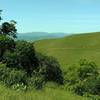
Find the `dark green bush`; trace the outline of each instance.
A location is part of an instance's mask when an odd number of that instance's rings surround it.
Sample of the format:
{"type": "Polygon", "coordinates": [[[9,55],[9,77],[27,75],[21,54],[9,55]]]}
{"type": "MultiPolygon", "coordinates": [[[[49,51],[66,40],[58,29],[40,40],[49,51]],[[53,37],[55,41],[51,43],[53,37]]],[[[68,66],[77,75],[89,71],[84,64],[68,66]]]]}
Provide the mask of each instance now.
{"type": "Polygon", "coordinates": [[[13,51],[15,47],[15,43],[13,39],[4,35],[0,35],[0,63],[3,59],[3,56],[6,50],[7,51],[8,50],[13,51]]]}
{"type": "Polygon", "coordinates": [[[10,68],[15,68],[22,69],[18,63],[18,56],[16,52],[14,52],[6,51],[3,57],[4,59],[4,61],[2,62],[6,63],[6,66],[10,68]]]}
{"type": "Polygon", "coordinates": [[[40,68],[39,66],[38,69],[41,74],[42,75],[43,75],[46,81],[52,81],[56,82],[60,84],[63,84],[63,79],[62,72],[60,68],[60,66],[56,59],[53,57],[44,56],[44,55],[38,53],[37,56],[39,63],[40,68]]]}
{"type": "Polygon", "coordinates": [[[44,83],[48,81],[53,81],[59,84],[63,84],[63,79],[62,72],[60,68],[60,66],[56,59],[52,57],[45,56],[41,54],[35,52],[32,44],[24,41],[19,41],[16,45],[16,50],[15,48],[14,52],[6,51],[6,53],[4,55],[4,62],[6,62],[7,69],[10,69],[10,73],[8,76],[6,81],[5,79],[5,83],[9,85],[14,83],[14,84],[18,83],[20,80],[22,83],[22,80],[24,77],[20,76],[20,70],[24,70],[23,71],[21,75],[23,75],[26,71],[27,75],[27,78],[29,78],[31,82],[29,83],[32,83],[34,87],[38,88],[42,88],[43,84],[44,83]],[[19,70],[19,76],[17,77],[23,78],[21,79],[19,79],[19,80],[17,78],[14,80],[15,76],[16,78],[17,76],[19,70]],[[17,71],[15,70],[11,70],[13,69],[17,69],[17,71]],[[14,77],[9,77],[12,75],[14,77]],[[17,79],[18,81],[18,82],[17,83],[17,79]],[[14,71],[16,72],[13,72],[14,71]]]}
{"type": "Polygon", "coordinates": [[[19,41],[16,43],[16,47],[14,51],[15,52],[6,52],[4,56],[4,59],[7,65],[7,67],[18,68],[18,69],[22,69],[26,71],[28,75],[32,75],[30,74],[32,73],[35,68],[36,70],[36,68],[38,65],[38,60],[35,55],[35,51],[33,47],[33,44],[31,43],[29,43],[25,41],[19,41]]]}

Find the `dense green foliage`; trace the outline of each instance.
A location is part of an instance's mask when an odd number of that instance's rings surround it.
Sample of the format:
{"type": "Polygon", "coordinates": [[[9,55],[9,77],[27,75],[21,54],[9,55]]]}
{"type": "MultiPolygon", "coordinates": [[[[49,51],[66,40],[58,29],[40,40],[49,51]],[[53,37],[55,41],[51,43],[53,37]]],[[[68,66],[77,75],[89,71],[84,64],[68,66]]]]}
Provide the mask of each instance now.
{"type": "Polygon", "coordinates": [[[66,73],[65,79],[65,83],[67,87],[67,89],[69,89],[75,93],[81,95],[89,94],[94,95],[100,95],[100,73],[99,75],[100,70],[99,69],[94,62],[89,62],[85,60],[82,60],[78,63],[80,64],[74,65],[69,67],[66,73]]]}
{"type": "Polygon", "coordinates": [[[10,50],[6,50],[4,53],[2,63],[4,63],[6,64],[3,70],[3,67],[1,67],[4,72],[1,76],[2,78],[2,75],[5,77],[0,80],[2,81],[8,86],[12,86],[18,84],[22,84],[28,87],[30,85],[38,89],[42,88],[42,87],[46,82],[51,81],[57,82],[59,84],[63,84],[63,80],[62,71],[61,71],[59,63],[57,62],[55,58],[51,57],[48,57],[36,52],[33,46],[33,44],[25,41],[18,41],[16,42],[15,43],[15,47],[12,51],[10,50]],[[24,73],[24,77],[23,75],[24,73]]]}
{"type": "Polygon", "coordinates": [[[12,87],[16,89],[20,89],[23,90],[31,86],[37,88],[37,89],[41,89],[45,83],[49,81],[53,81],[59,84],[63,84],[63,82],[62,71],[61,71],[59,63],[52,57],[42,56],[44,55],[39,54],[36,52],[34,47],[32,43],[25,41],[15,41],[14,38],[16,38],[16,31],[17,33],[16,26],[15,28],[16,22],[13,20],[9,22],[5,22],[1,24],[0,29],[0,65],[0,82],[6,83],[4,84],[7,86],[8,86],[12,87]]]}
{"type": "Polygon", "coordinates": [[[7,68],[5,64],[0,64],[0,81],[5,83],[7,86],[11,86],[15,84],[25,83],[25,79],[27,78],[25,78],[26,76],[26,75],[24,71],[15,69],[7,68]]]}
{"type": "Polygon", "coordinates": [[[51,57],[45,56],[39,53],[37,53],[37,57],[39,61],[39,69],[40,67],[39,71],[45,78],[46,81],[55,81],[60,84],[63,84],[63,81],[62,72],[60,68],[60,66],[57,60],[53,57],[51,57]]]}
{"type": "Polygon", "coordinates": [[[6,62],[7,66],[7,67],[11,67],[25,70],[27,73],[27,74],[31,75],[32,71],[38,66],[38,61],[36,57],[35,56],[35,51],[33,47],[33,45],[34,44],[23,41],[18,41],[16,44],[16,46],[14,52],[6,52],[4,56],[4,61],[6,62]]]}
{"type": "Polygon", "coordinates": [[[15,43],[13,39],[8,37],[9,36],[1,35],[0,36],[0,61],[4,60],[3,59],[4,52],[6,52],[8,50],[13,51],[15,47],[15,43]]]}

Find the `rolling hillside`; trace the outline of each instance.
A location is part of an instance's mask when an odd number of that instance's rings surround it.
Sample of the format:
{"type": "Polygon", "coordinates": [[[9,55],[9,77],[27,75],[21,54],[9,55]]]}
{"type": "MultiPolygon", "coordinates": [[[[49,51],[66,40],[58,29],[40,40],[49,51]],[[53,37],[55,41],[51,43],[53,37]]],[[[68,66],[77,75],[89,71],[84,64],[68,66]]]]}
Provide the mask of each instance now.
{"type": "MultiPolygon", "coordinates": [[[[33,42],[35,43],[35,45],[36,49],[40,52],[47,55],[56,57],[57,59],[60,63],[63,70],[66,70],[67,67],[65,66],[68,64],[72,64],[78,61],[82,58],[84,58],[95,61],[99,66],[100,64],[99,60],[100,58],[100,34],[98,31],[97,33],[93,33],[81,34],[73,35],[62,38],[50,39],[41,40],[33,42]]],[[[62,86],[60,87],[59,85],[59,87],[55,85],[52,88],[52,84],[47,84],[46,87],[39,91],[35,90],[24,92],[20,93],[22,92],[15,91],[11,89],[7,88],[1,84],[0,85],[0,100],[34,100],[91,100],[91,98],[87,98],[80,96],[74,94],[68,91],[65,91],[62,86]]]]}
{"type": "Polygon", "coordinates": [[[81,34],[73,35],[58,39],[51,39],[43,40],[35,42],[35,46],[38,51],[43,53],[44,54],[51,56],[53,56],[57,58],[57,59],[60,63],[62,67],[62,69],[66,69],[66,65],[69,64],[73,64],[83,58],[95,61],[98,64],[96,65],[100,65],[100,32],[95,32],[97,33],[93,33],[81,34]]]}

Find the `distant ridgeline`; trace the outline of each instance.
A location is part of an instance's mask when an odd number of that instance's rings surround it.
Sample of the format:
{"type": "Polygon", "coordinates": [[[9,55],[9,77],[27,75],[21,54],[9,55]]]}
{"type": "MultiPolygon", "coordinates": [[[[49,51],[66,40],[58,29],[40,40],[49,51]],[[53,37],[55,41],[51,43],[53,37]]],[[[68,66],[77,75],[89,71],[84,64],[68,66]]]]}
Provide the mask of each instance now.
{"type": "Polygon", "coordinates": [[[17,36],[18,36],[17,39],[20,40],[33,41],[44,39],[55,38],[59,38],[69,35],[65,33],[54,33],[40,32],[31,32],[29,33],[18,33],[17,36]]]}

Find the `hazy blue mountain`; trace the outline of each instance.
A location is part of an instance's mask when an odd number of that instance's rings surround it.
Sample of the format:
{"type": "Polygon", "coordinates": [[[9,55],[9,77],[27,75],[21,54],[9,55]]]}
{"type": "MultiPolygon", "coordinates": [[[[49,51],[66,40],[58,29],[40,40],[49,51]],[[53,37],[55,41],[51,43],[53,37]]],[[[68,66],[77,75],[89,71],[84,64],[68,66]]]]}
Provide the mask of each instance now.
{"type": "Polygon", "coordinates": [[[54,33],[40,32],[31,32],[29,33],[19,33],[17,34],[18,38],[18,40],[22,40],[33,41],[44,39],[54,38],[58,38],[63,37],[69,34],[61,33],[54,33]]]}

